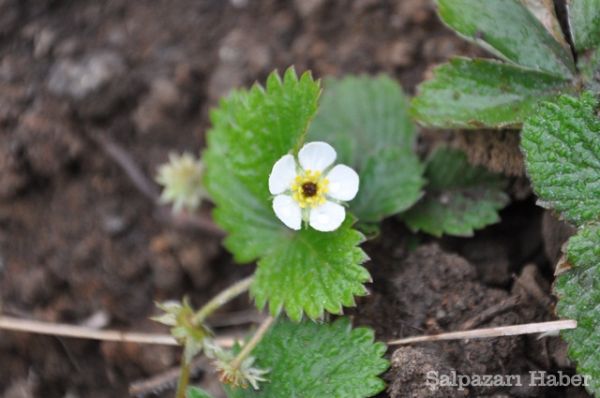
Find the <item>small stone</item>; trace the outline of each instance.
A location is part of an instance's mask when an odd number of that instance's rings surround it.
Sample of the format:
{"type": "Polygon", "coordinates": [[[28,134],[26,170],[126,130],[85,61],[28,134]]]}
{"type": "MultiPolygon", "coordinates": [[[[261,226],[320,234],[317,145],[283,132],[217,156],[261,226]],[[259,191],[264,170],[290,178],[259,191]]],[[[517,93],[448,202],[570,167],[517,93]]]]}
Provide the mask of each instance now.
{"type": "Polygon", "coordinates": [[[67,96],[72,99],[79,100],[99,90],[125,72],[125,64],[122,58],[117,54],[113,52],[104,51],[88,55],[77,61],[71,60],[61,60],[53,66],[48,83],[49,90],[54,94],[61,96],[67,96]]]}
{"type": "Polygon", "coordinates": [[[301,17],[306,18],[310,16],[316,12],[321,9],[326,2],[326,0],[295,0],[294,5],[301,17]]]}
{"type": "Polygon", "coordinates": [[[248,4],[248,0],[230,0],[230,4],[231,3],[233,7],[238,8],[245,8],[248,4]]]}
{"type": "Polygon", "coordinates": [[[103,217],[102,222],[103,230],[109,235],[113,237],[120,235],[126,231],[129,226],[129,222],[123,217],[119,215],[115,214],[111,214],[103,217]]]}
{"type": "Polygon", "coordinates": [[[34,38],[34,58],[39,59],[49,55],[55,43],[56,39],[56,33],[51,30],[46,28],[41,30],[34,38]]]}

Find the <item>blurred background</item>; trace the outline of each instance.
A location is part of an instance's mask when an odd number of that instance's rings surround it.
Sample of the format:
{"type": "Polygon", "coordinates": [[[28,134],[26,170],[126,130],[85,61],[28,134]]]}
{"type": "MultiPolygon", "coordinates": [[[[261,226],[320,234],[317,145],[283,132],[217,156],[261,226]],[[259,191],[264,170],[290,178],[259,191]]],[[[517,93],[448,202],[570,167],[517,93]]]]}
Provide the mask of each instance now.
{"type": "MultiPolygon", "coordinates": [[[[197,306],[225,286],[251,272],[252,267],[237,267],[220,246],[220,237],[199,228],[181,228],[152,203],[157,189],[151,182],[159,165],[167,160],[170,151],[199,153],[204,144],[204,133],[209,126],[208,110],[233,88],[263,81],[270,71],[294,65],[298,71],[311,70],[316,77],[354,73],[389,73],[411,94],[432,65],[457,54],[479,54],[439,23],[430,0],[106,0],[0,0],[0,296],[2,312],[7,315],[84,325],[161,332],[166,330],[147,319],[156,312],[153,302],[190,296],[197,306]],[[127,161],[139,167],[147,181],[133,181],[127,173],[127,161]]],[[[146,379],[177,365],[179,352],[169,347],[126,345],[0,332],[0,396],[13,398],[38,397],[125,397],[133,381],[146,379]]],[[[238,313],[252,310],[246,298],[233,303],[226,310],[238,313]]]]}

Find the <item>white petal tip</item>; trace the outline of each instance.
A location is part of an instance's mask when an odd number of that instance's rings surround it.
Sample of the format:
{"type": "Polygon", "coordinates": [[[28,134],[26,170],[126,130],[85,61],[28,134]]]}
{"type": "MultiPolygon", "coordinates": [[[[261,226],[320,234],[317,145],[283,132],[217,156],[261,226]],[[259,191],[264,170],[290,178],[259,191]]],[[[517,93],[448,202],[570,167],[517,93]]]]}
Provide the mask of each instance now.
{"type": "Polygon", "coordinates": [[[329,187],[328,196],[341,201],[349,201],[355,198],[359,189],[359,175],[351,168],[345,165],[341,164],[334,166],[327,175],[327,179],[329,180],[329,187]]]}
{"type": "Polygon", "coordinates": [[[314,142],[306,143],[300,150],[298,154],[298,159],[300,164],[304,170],[321,171],[325,170],[328,167],[335,161],[337,155],[335,150],[332,146],[324,142],[316,141],[314,142]]]}

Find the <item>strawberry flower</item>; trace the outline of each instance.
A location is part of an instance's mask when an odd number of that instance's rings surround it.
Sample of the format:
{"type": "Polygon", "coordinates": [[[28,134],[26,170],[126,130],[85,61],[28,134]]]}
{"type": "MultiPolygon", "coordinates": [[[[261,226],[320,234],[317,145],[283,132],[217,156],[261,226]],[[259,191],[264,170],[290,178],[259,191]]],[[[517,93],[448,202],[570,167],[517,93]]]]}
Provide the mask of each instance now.
{"type": "Polygon", "coordinates": [[[344,203],[353,199],[357,194],[359,187],[359,176],[353,169],[343,164],[339,164],[332,167],[337,155],[335,149],[330,145],[324,142],[311,142],[304,145],[298,153],[297,160],[292,154],[286,154],[275,163],[269,177],[269,191],[273,196],[273,209],[277,217],[288,227],[294,230],[300,230],[303,221],[316,230],[324,232],[334,231],[342,224],[345,218],[345,210],[344,203]]]}

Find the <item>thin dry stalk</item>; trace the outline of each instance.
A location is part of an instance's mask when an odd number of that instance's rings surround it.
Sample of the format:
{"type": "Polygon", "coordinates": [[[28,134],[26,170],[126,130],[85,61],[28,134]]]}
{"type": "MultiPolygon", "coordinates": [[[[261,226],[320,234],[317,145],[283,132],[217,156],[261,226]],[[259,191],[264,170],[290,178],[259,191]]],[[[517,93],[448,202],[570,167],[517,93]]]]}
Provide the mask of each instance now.
{"type": "MultiPolygon", "coordinates": [[[[179,345],[171,335],[119,331],[113,330],[99,330],[91,328],[73,325],[52,323],[14,318],[5,316],[0,316],[0,329],[31,333],[76,338],[106,341],[127,342],[143,344],[170,345],[174,346],[179,345]]],[[[235,341],[231,338],[218,338],[214,341],[219,345],[225,347],[231,347],[235,341]]]]}
{"type": "Polygon", "coordinates": [[[560,320],[555,321],[508,326],[486,328],[463,331],[444,333],[435,335],[423,336],[415,336],[396,340],[388,341],[387,345],[403,345],[422,342],[426,342],[446,340],[477,339],[519,335],[541,333],[556,332],[562,330],[577,328],[577,322],[574,320],[560,320]]]}

